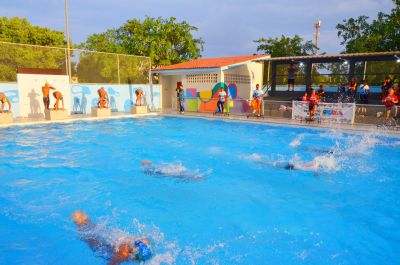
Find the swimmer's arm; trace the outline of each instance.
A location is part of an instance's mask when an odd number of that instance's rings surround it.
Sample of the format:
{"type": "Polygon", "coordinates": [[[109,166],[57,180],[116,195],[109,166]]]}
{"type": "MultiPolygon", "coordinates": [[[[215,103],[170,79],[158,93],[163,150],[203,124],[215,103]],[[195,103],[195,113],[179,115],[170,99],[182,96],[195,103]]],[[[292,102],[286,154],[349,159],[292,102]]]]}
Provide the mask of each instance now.
{"type": "Polygon", "coordinates": [[[120,264],[120,263],[125,261],[128,260],[130,253],[126,245],[121,245],[114,257],[108,264],[109,265],[115,265],[120,264]]]}

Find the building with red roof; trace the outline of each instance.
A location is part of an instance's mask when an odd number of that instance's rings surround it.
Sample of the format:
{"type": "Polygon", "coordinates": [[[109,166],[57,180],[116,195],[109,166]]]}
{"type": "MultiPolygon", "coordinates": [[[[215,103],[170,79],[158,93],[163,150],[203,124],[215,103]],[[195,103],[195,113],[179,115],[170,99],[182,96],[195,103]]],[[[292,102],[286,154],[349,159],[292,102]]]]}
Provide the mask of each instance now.
{"type": "Polygon", "coordinates": [[[212,99],[213,95],[216,86],[234,86],[236,90],[234,98],[250,98],[252,89],[258,84],[262,85],[263,81],[263,63],[260,63],[260,60],[270,58],[270,55],[250,55],[248,56],[238,56],[215,58],[203,58],[187,62],[166,66],[161,66],[152,70],[152,74],[159,74],[159,81],[162,87],[161,89],[162,107],[167,108],[175,107],[177,103],[176,94],[177,83],[181,83],[189,96],[196,97],[207,98],[212,99]]]}

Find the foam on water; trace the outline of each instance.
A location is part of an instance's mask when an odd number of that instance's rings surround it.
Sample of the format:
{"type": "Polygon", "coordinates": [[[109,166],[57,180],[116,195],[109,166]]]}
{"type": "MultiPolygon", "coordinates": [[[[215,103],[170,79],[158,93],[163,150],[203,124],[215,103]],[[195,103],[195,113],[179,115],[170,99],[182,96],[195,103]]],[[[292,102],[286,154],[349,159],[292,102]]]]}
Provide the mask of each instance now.
{"type": "Polygon", "coordinates": [[[297,136],[289,145],[292,147],[296,147],[300,145],[305,136],[304,134],[301,134],[297,136]]]}
{"type": "MultiPolygon", "coordinates": [[[[152,171],[156,172],[156,175],[176,178],[184,180],[202,180],[208,175],[212,173],[212,169],[208,169],[207,171],[203,171],[203,172],[198,169],[190,170],[185,167],[180,161],[176,161],[176,162],[167,163],[163,162],[157,165],[153,164],[151,165],[152,169],[152,171]]],[[[146,165],[144,165],[143,168],[146,172],[146,165]]]]}

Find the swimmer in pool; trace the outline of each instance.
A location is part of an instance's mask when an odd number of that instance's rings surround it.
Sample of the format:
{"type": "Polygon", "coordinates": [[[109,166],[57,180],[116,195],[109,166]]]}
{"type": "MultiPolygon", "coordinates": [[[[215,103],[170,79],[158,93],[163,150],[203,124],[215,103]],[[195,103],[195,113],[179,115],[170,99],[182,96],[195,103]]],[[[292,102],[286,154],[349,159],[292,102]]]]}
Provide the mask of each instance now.
{"type": "Polygon", "coordinates": [[[197,172],[196,171],[192,172],[188,170],[183,166],[179,163],[160,164],[158,165],[149,160],[142,160],[141,162],[141,166],[145,174],[157,176],[167,176],[175,178],[188,180],[195,181],[200,181],[204,180],[204,178],[201,173],[197,172]]]}
{"type": "Polygon", "coordinates": [[[102,253],[104,258],[109,259],[109,265],[116,265],[129,260],[134,260],[143,261],[147,260],[151,257],[152,253],[149,240],[145,238],[137,238],[127,233],[120,230],[105,229],[101,225],[93,224],[85,212],[77,210],[72,215],[72,219],[74,220],[80,231],[82,240],[88,244],[93,251],[102,253]],[[112,234],[114,233],[118,235],[112,241],[112,234]]]}
{"type": "Polygon", "coordinates": [[[288,170],[314,170],[319,167],[318,166],[317,164],[313,162],[311,163],[294,163],[291,161],[283,161],[281,162],[269,163],[269,165],[274,167],[283,169],[288,170]]]}

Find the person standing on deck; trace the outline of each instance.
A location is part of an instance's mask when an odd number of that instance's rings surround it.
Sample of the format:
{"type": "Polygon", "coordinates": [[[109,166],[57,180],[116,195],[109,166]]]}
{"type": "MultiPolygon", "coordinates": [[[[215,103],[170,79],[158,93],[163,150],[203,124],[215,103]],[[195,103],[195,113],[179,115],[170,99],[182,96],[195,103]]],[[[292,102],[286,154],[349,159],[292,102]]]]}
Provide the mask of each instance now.
{"type": "Polygon", "coordinates": [[[308,98],[309,108],[309,122],[313,121],[313,118],[316,112],[319,100],[320,100],[318,95],[315,90],[312,90],[311,95],[310,94],[308,98]]]}
{"type": "MultiPolygon", "coordinates": [[[[360,86],[360,92],[359,90],[360,98],[360,103],[363,104],[368,104],[369,100],[370,88],[366,80],[365,79],[361,81],[363,82],[360,86]]],[[[364,106],[360,107],[358,109],[359,113],[361,111],[362,114],[366,114],[367,110],[368,109],[364,106]]]]}
{"type": "Polygon", "coordinates": [[[47,81],[44,86],[42,88],[43,97],[43,101],[45,109],[47,109],[48,111],[50,104],[50,99],[49,94],[51,89],[54,90],[55,90],[55,88],[51,86],[50,85],[47,81]]]}
{"type": "Polygon", "coordinates": [[[393,115],[397,115],[397,104],[399,101],[397,95],[395,95],[395,92],[393,88],[390,88],[388,91],[388,95],[384,98],[383,102],[386,108],[386,120],[388,123],[391,114],[393,110],[393,115]]]}
{"type": "Polygon", "coordinates": [[[178,111],[182,114],[183,114],[185,110],[184,107],[184,91],[183,86],[181,83],[178,88],[179,92],[178,90],[178,95],[179,105],[180,111],[178,111]]]}
{"type": "Polygon", "coordinates": [[[292,86],[292,91],[294,91],[295,77],[296,73],[298,70],[298,68],[292,63],[291,62],[288,68],[287,67],[288,77],[288,90],[286,91],[290,91],[290,86],[292,86]]]}
{"type": "Polygon", "coordinates": [[[108,108],[109,100],[108,94],[104,88],[102,87],[97,91],[98,93],[99,98],[98,101],[98,108],[108,108]]]}
{"type": "Polygon", "coordinates": [[[357,83],[355,77],[353,76],[350,81],[348,87],[348,93],[350,102],[355,102],[357,90],[357,83]]]}
{"type": "Polygon", "coordinates": [[[56,91],[52,93],[54,94],[53,95],[56,100],[55,104],[54,105],[54,110],[58,110],[59,108],[59,101],[61,100],[62,105],[62,109],[64,109],[64,104],[63,97],[61,93],[62,92],[56,91]]]}
{"type": "Polygon", "coordinates": [[[224,106],[227,95],[223,88],[219,88],[218,99],[217,106],[219,114],[220,113],[224,113],[224,106]]]}
{"type": "Polygon", "coordinates": [[[256,84],[256,90],[254,90],[253,95],[253,103],[251,104],[253,107],[253,114],[254,114],[259,117],[261,116],[261,108],[263,97],[263,93],[260,89],[259,84],[256,84]]]}
{"type": "Polygon", "coordinates": [[[142,89],[138,88],[140,89],[138,89],[135,91],[136,99],[136,106],[141,106],[142,104],[142,97],[144,93],[142,89]]]}

